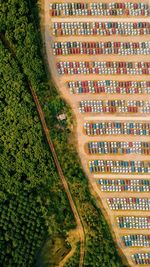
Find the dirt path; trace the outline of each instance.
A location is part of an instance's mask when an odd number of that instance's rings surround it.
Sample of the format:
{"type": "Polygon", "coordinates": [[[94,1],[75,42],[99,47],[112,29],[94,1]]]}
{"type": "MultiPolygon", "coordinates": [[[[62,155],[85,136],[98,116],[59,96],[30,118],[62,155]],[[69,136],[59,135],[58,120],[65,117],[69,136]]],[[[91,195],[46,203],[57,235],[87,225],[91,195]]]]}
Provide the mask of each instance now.
{"type": "Polygon", "coordinates": [[[62,258],[64,259],[59,263],[58,267],[63,267],[66,262],[67,264],[67,262],[74,254],[76,250],[76,249],[75,245],[74,248],[73,246],[69,253],[64,257],[66,258],[62,258]]]}
{"type": "Polygon", "coordinates": [[[58,266],[59,267],[63,267],[66,262],[73,256],[76,251],[77,247],[77,243],[79,240],[79,236],[78,229],[72,229],[74,230],[70,230],[68,234],[67,241],[68,242],[70,243],[72,248],[71,249],[69,253],[62,259],[58,266]]]}
{"type": "MultiPolygon", "coordinates": [[[[87,18],[85,17],[81,17],[72,16],[68,17],[64,17],[66,18],[58,17],[57,19],[55,18],[51,19],[54,21],[63,22],[68,22],[72,21],[83,22],[87,21],[87,18]]],[[[141,20],[145,22],[149,22],[149,18],[147,17],[142,18],[142,19],[138,17],[130,18],[117,18],[119,17],[112,18],[111,16],[111,21],[114,22],[122,22],[122,21],[127,19],[129,23],[130,22],[141,22],[141,20]]],[[[103,21],[104,22],[108,22],[110,21],[110,17],[104,18],[106,17],[101,18],[99,17],[97,18],[93,16],[94,17],[88,17],[88,22],[99,22],[103,21]]]]}
{"type": "MultiPolygon", "coordinates": [[[[61,267],[65,264],[68,259],[72,257],[76,249],[75,243],[74,239],[72,243],[72,239],[75,238],[77,242],[79,239],[80,243],[80,258],[79,267],[83,267],[85,251],[85,237],[84,228],[73,200],[69,190],[68,185],[66,181],[62,172],[62,169],[58,167],[60,172],[61,178],[63,180],[65,188],[70,204],[76,220],[77,226],[78,227],[74,230],[69,231],[69,236],[71,236],[71,238],[69,238],[69,242],[72,244],[72,248],[71,250],[59,264],[59,267],[61,267]]],[[[45,46],[46,44],[47,37],[45,40],[45,20],[46,22],[45,13],[45,6],[46,4],[44,0],[39,0],[40,8],[41,12],[40,17],[41,15],[41,29],[43,38],[43,42],[45,46]]],[[[51,140],[47,141],[51,143],[51,140]]],[[[57,163],[60,165],[58,161],[57,163]]],[[[47,58],[44,59],[47,60],[47,58]]],[[[38,106],[38,103],[37,104],[38,106]]],[[[44,117],[44,114],[43,115],[44,117]]]]}
{"type": "MultiPolygon", "coordinates": [[[[77,210],[73,199],[71,195],[70,190],[68,186],[67,182],[63,174],[62,169],[58,160],[56,152],[52,141],[50,137],[49,130],[47,127],[44,116],[43,111],[40,104],[38,97],[32,87],[30,85],[30,89],[39,114],[43,129],[44,132],[50,149],[56,166],[59,176],[60,177],[64,188],[66,193],[72,210],[77,224],[77,229],[79,234],[80,244],[80,262],[79,266],[81,267],[83,266],[84,258],[85,239],[85,236],[83,226],[77,210]]],[[[71,255],[73,254],[71,253],[70,253],[71,255]]]]}

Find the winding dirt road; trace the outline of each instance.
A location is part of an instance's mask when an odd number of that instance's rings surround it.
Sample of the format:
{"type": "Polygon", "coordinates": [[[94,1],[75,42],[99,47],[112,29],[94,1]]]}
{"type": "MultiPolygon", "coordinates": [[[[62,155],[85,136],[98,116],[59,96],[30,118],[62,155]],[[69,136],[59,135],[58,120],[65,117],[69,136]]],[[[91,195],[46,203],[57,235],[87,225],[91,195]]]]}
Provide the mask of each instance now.
{"type": "Polygon", "coordinates": [[[80,260],[79,267],[83,267],[84,258],[85,250],[85,238],[84,229],[79,215],[73,199],[71,195],[69,187],[67,182],[62,171],[62,169],[58,160],[56,152],[52,141],[50,135],[49,130],[47,127],[43,111],[41,106],[37,95],[31,86],[30,87],[30,88],[34,101],[36,105],[39,116],[42,124],[43,130],[45,134],[48,144],[54,160],[59,176],[61,180],[66,193],[71,207],[73,213],[77,224],[77,230],[79,234],[80,244],[80,260]]]}

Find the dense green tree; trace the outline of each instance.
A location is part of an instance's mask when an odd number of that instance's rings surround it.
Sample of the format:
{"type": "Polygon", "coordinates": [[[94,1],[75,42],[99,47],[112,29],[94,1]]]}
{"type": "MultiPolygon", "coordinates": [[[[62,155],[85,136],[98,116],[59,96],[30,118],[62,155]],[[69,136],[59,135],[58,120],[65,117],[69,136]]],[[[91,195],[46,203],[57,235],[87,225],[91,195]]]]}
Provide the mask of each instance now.
{"type": "Polygon", "coordinates": [[[36,255],[44,240],[49,234],[53,239],[53,235],[60,234],[65,236],[65,232],[60,231],[65,222],[64,230],[75,226],[72,214],[70,210],[66,196],[63,191],[49,150],[42,132],[42,128],[40,123],[34,103],[30,94],[25,75],[21,71],[17,61],[4,45],[0,42],[0,75],[1,79],[0,90],[0,111],[1,115],[0,122],[0,211],[0,265],[4,267],[32,266],[36,255]],[[60,201],[66,210],[66,215],[60,207],[60,201]]]}

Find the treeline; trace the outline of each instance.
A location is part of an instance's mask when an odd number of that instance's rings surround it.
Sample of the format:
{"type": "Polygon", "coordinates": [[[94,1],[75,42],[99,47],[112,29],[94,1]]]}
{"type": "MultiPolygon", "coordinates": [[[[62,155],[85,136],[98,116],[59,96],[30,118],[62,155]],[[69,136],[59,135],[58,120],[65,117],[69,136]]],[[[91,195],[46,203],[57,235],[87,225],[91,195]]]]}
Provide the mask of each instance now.
{"type": "MultiPolygon", "coordinates": [[[[75,201],[85,228],[86,236],[86,252],[84,265],[90,267],[107,267],[121,267],[125,266],[119,257],[108,226],[101,212],[97,207],[89,191],[87,179],[82,171],[78,157],[74,146],[71,142],[71,134],[72,120],[70,110],[57,93],[53,85],[47,82],[46,74],[41,55],[41,46],[37,15],[37,5],[36,1],[2,0],[2,19],[0,23],[2,33],[9,42],[29,81],[40,97],[51,134],[56,147],[61,164],[65,175],[68,181],[73,197],[75,201]],[[67,113],[67,121],[63,122],[58,122],[56,116],[63,112],[67,113]]],[[[16,138],[14,133],[16,126],[14,128],[10,117],[9,122],[5,127],[3,134],[7,134],[11,133],[11,144],[6,144],[7,148],[7,152],[4,161],[7,165],[17,166],[16,170],[12,170],[10,174],[7,173],[7,168],[4,168],[5,181],[11,181],[11,178],[14,174],[14,181],[34,193],[42,211],[47,219],[48,228],[50,233],[61,232],[61,226],[63,230],[69,229],[73,223],[72,213],[69,209],[65,195],[62,192],[55,169],[48,150],[43,138],[41,128],[34,104],[28,91],[27,85],[22,86],[25,82],[22,76],[22,85],[17,85],[18,78],[13,76],[10,82],[10,70],[7,72],[8,78],[4,78],[3,86],[10,84],[5,97],[9,99],[10,104],[18,99],[12,110],[8,110],[8,117],[15,110],[14,118],[18,117],[18,125],[21,123],[24,127],[21,132],[21,141],[20,135],[16,138]],[[28,132],[30,133],[22,147],[27,150],[31,146],[32,157],[28,158],[30,152],[22,154],[19,149],[20,143],[24,137],[28,132]],[[6,158],[13,150],[15,146],[14,154],[20,159],[16,165],[16,158],[8,162],[6,158]],[[18,92],[18,95],[14,97],[10,89],[13,80],[14,82],[13,91],[18,92]],[[20,112],[21,107],[26,116],[21,115],[20,112]],[[24,163],[27,156],[28,164],[24,163]],[[40,140],[40,147],[38,147],[38,140],[40,140]],[[27,118],[28,111],[30,115],[28,120],[27,118]],[[24,107],[23,101],[27,102],[24,107]],[[35,131],[30,131],[36,127],[35,131]],[[32,142],[32,140],[35,134],[35,138],[32,142]],[[6,127],[9,127],[9,132],[6,127]],[[24,126],[24,119],[26,123],[24,126]],[[19,170],[23,168],[22,172],[19,170]]],[[[3,100],[4,110],[8,105],[5,99],[3,100]]],[[[14,261],[14,257],[12,254],[17,253],[15,249],[12,253],[10,249],[10,254],[14,261]]],[[[10,192],[12,192],[13,182],[10,188],[10,192]]],[[[11,56],[9,53],[8,57],[11,62],[11,56]]],[[[22,75],[17,68],[16,72],[22,75]]],[[[2,193],[3,197],[4,202],[4,193],[2,193]]]]}

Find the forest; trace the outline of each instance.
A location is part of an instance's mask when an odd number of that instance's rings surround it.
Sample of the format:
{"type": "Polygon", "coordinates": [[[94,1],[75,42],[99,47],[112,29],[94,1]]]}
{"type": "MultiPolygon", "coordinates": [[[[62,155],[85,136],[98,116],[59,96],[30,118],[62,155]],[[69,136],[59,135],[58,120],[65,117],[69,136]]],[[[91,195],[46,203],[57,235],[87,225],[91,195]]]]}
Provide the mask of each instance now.
{"type": "MultiPolygon", "coordinates": [[[[0,74],[1,78],[0,91],[0,152],[1,156],[0,165],[0,250],[0,266],[18,266],[22,267],[33,266],[37,254],[43,243],[48,237],[52,240],[54,236],[66,237],[65,231],[75,226],[74,219],[69,206],[68,201],[64,192],[58,176],[49,150],[43,134],[41,124],[37,113],[36,108],[31,96],[25,76],[17,61],[4,43],[2,38],[0,45],[0,74]],[[65,223],[64,233],[62,228],[65,223]]],[[[13,9],[12,1],[8,1],[11,8],[11,13],[18,14],[17,9],[13,9]]],[[[4,15],[6,15],[6,1],[3,6],[4,10],[4,15]]],[[[9,42],[12,49],[16,50],[12,42],[9,42]]],[[[3,28],[3,36],[5,36],[5,32],[3,28]]],[[[2,20],[1,25],[5,26],[2,20]]]]}
{"type": "MultiPolygon", "coordinates": [[[[54,86],[51,79],[48,80],[46,64],[44,61],[39,22],[39,9],[37,1],[23,0],[2,0],[1,11],[2,15],[0,19],[0,74],[1,78],[0,91],[0,155],[1,159],[0,172],[0,251],[1,255],[0,260],[0,265],[6,267],[23,267],[38,266],[37,259],[47,239],[49,239],[52,248],[56,238],[60,238],[65,240],[67,231],[75,227],[75,222],[65,193],[59,178],[50,152],[44,136],[36,108],[29,89],[29,82],[38,94],[45,116],[57,153],[60,162],[84,226],[86,235],[86,242],[84,266],[92,267],[96,266],[125,267],[118,253],[111,235],[110,230],[102,214],[89,190],[87,179],[84,174],[75,148],[73,128],[74,130],[74,121],[69,107],[59,95],[54,86]],[[63,112],[67,114],[67,120],[63,122],[58,121],[56,117],[63,112]]],[[[65,266],[78,267],[78,246],[75,254],[65,266]]],[[[50,259],[44,267],[53,266],[57,265],[59,259],[53,261],[52,249],[49,256],[50,259]]],[[[64,241],[62,246],[66,246],[64,241]]]]}

